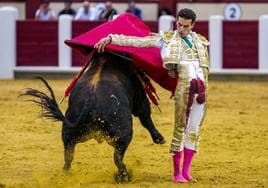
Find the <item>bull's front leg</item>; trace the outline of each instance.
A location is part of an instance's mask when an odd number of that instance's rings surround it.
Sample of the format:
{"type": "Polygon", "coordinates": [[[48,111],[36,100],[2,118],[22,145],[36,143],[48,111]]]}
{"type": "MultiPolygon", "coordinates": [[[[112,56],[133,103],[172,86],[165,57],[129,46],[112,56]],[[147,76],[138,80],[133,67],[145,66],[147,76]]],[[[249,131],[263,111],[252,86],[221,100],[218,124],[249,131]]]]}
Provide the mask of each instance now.
{"type": "Polygon", "coordinates": [[[146,113],[144,113],[140,115],[139,116],[140,121],[142,124],[150,133],[154,143],[159,144],[163,144],[165,143],[165,139],[164,138],[155,127],[152,120],[150,115],[146,113]]]}

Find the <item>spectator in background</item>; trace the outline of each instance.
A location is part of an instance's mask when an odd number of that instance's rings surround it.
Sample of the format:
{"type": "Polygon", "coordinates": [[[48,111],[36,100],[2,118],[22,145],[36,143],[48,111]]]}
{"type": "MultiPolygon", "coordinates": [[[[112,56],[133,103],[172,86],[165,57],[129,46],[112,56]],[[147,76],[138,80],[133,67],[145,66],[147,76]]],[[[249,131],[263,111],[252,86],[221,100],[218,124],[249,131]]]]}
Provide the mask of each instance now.
{"type": "Polygon", "coordinates": [[[52,20],[56,20],[56,15],[54,11],[49,8],[49,2],[50,4],[49,0],[42,0],[42,1],[40,5],[35,14],[35,19],[38,20],[47,21],[52,20]]]}
{"type": "Polygon", "coordinates": [[[89,1],[84,1],[83,3],[83,7],[80,8],[77,13],[75,17],[75,20],[86,20],[93,21],[98,20],[97,16],[97,12],[95,8],[90,6],[90,5],[89,1]]]}
{"type": "Polygon", "coordinates": [[[65,0],[64,5],[64,9],[63,9],[59,12],[58,16],[65,14],[66,14],[70,15],[74,17],[76,15],[76,11],[75,10],[71,8],[72,2],[71,0],[65,0]]]}
{"type": "Polygon", "coordinates": [[[135,1],[131,0],[130,2],[129,0],[128,10],[127,8],[126,12],[133,14],[139,18],[142,19],[142,11],[138,8],[136,6],[135,1]]]}
{"type": "Polygon", "coordinates": [[[111,1],[107,1],[105,4],[105,9],[100,15],[100,20],[107,21],[107,20],[111,20],[113,17],[113,16],[117,14],[117,11],[113,8],[112,3],[111,1]]]}
{"type": "MultiPolygon", "coordinates": [[[[159,10],[158,13],[158,18],[163,15],[169,15],[173,16],[171,10],[167,8],[163,8],[159,10]]],[[[174,16],[174,18],[175,18],[175,17],[174,16]]]]}
{"type": "Polygon", "coordinates": [[[105,11],[105,3],[97,3],[95,7],[96,11],[96,16],[99,20],[100,19],[100,15],[105,11]]]}

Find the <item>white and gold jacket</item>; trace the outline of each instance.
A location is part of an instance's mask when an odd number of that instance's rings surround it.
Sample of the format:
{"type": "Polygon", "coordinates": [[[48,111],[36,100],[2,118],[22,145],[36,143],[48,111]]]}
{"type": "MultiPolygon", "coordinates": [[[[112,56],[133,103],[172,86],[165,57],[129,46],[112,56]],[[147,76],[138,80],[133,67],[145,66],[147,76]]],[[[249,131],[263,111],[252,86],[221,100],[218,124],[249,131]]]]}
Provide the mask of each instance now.
{"type": "Polygon", "coordinates": [[[112,42],[110,43],[123,46],[142,47],[157,47],[161,48],[161,55],[163,62],[164,68],[169,69],[173,69],[177,66],[173,66],[180,63],[180,61],[199,61],[200,68],[201,67],[209,69],[209,62],[207,46],[210,44],[205,37],[192,31],[190,34],[189,33],[194,47],[190,48],[179,35],[177,31],[169,31],[167,32],[161,32],[158,34],[153,35],[144,37],[139,37],[122,35],[110,34],[112,42]]]}

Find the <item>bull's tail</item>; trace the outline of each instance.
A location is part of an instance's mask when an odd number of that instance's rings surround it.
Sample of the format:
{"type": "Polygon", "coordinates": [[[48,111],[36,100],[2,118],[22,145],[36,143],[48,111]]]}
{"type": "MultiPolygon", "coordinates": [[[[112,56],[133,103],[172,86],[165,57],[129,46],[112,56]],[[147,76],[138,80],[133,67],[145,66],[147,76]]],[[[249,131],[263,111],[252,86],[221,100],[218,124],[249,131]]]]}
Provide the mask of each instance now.
{"type": "Polygon", "coordinates": [[[49,96],[46,94],[42,92],[35,89],[29,88],[27,88],[25,92],[19,96],[30,96],[35,97],[35,99],[27,100],[33,102],[40,106],[42,110],[41,111],[41,117],[44,117],[52,121],[61,121],[66,125],[70,127],[74,127],[74,125],[67,120],[61,111],[56,101],[54,93],[52,89],[46,80],[41,77],[36,77],[39,79],[43,82],[49,91],[51,96],[49,96]]]}

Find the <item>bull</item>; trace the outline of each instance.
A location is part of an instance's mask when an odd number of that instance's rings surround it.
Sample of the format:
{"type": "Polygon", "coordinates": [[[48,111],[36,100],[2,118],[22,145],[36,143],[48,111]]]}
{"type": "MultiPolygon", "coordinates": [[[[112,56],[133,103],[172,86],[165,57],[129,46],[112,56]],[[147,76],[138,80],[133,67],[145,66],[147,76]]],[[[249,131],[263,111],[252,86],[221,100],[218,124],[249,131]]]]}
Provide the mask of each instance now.
{"type": "Polygon", "coordinates": [[[122,58],[106,52],[101,54],[95,54],[91,62],[90,66],[78,81],[72,90],[69,98],[68,105],[65,116],[61,111],[56,101],[54,92],[45,79],[40,78],[50,92],[50,96],[38,90],[29,88],[21,95],[34,97],[33,102],[41,106],[42,112],[42,116],[53,121],[62,121],[62,139],[64,146],[64,155],[65,161],[63,169],[67,171],[71,169],[71,164],[74,157],[74,152],[76,144],[86,141],[90,139],[94,139],[98,142],[106,141],[110,145],[114,147],[114,162],[118,169],[114,179],[118,182],[125,182],[130,180],[130,175],[123,161],[125,153],[131,141],[133,132],[132,119],[132,114],[138,118],[143,126],[149,131],[154,143],[161,144],[165,142],[164,138],[155,127],[151,117],[151,112],[150,103],[147,97],[142,83],[138,76],[136,71],[129,62],[122,58]]]}

